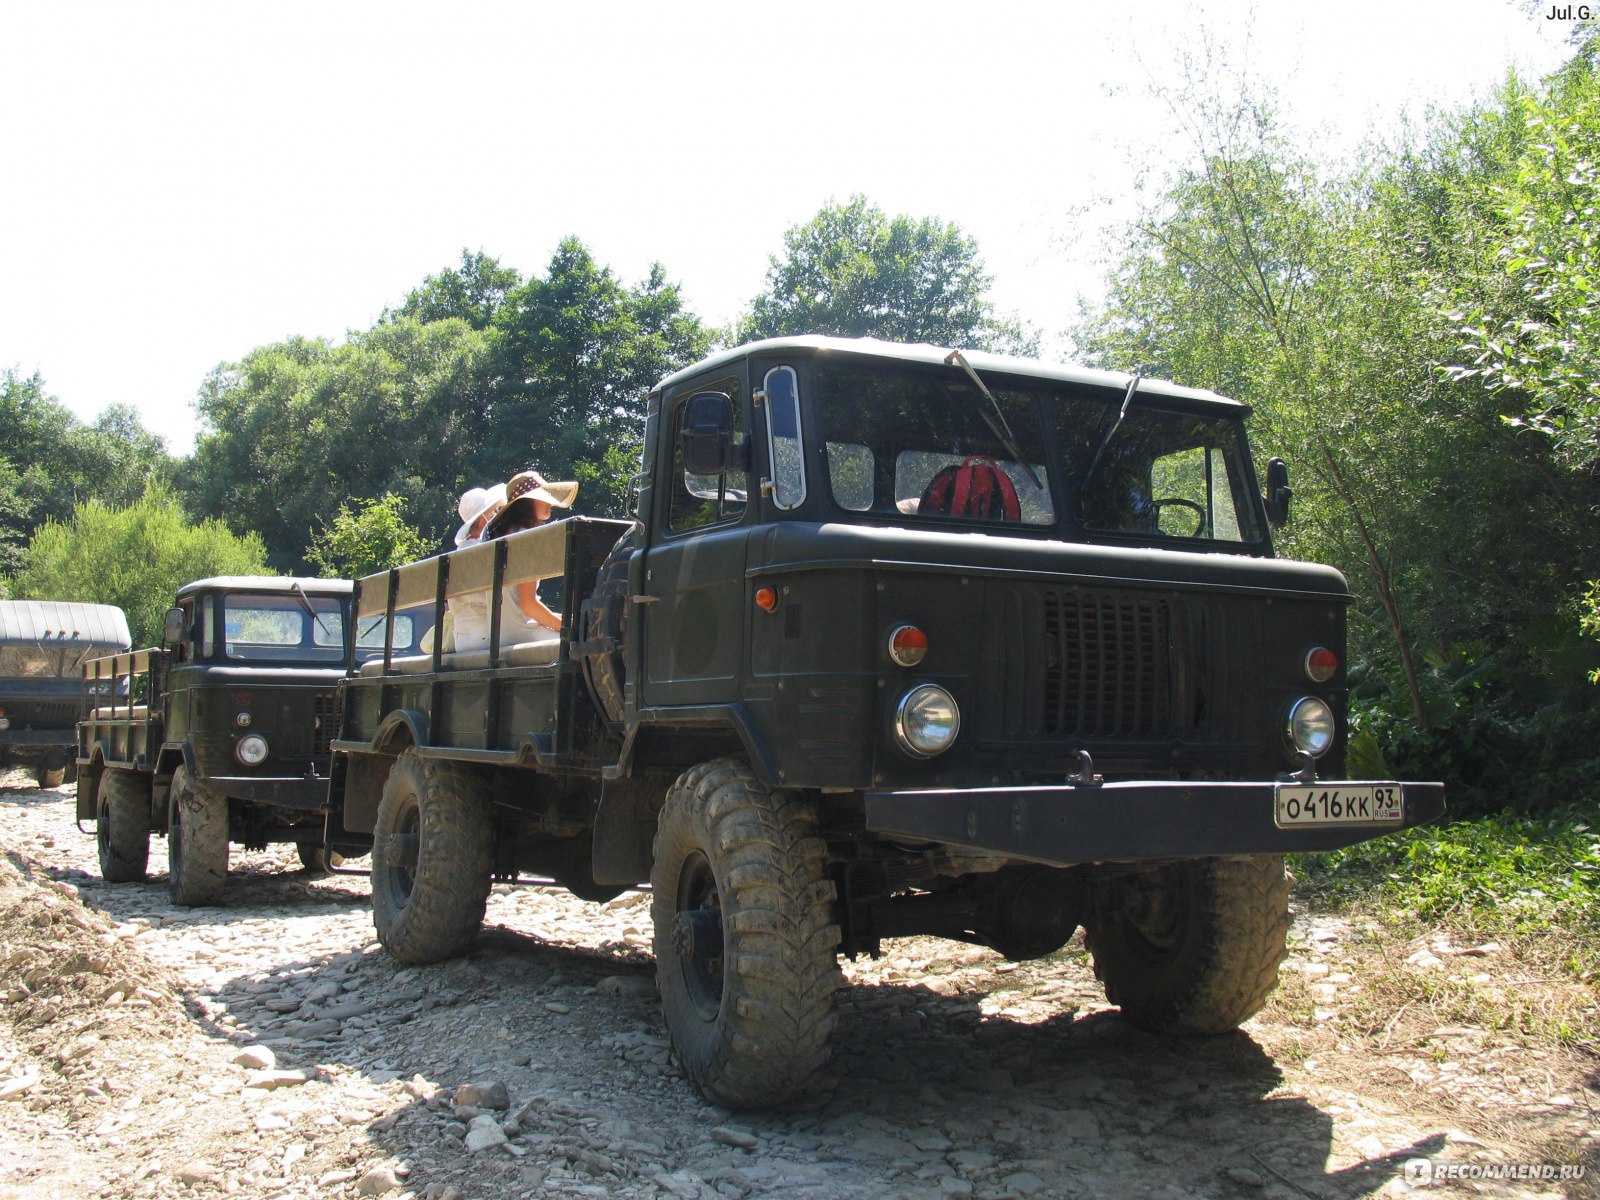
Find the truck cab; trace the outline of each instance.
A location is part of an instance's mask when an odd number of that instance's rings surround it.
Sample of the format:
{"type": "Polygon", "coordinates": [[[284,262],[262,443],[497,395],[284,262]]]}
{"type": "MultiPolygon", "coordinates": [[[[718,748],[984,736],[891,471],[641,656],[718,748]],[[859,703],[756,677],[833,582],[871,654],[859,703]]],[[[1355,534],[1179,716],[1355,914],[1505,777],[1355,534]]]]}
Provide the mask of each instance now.
{"type": "MultiPolygon", "coordinates": [[[[78,730],[78,819],[96,821],[105,878],[125,881],[145,878],[150,833],[167,835],[170,891],[180,905],[220,903],[231,843],[258,850],[272,843],[294,842],[306,867],[321,867],[330,750],[337,714],[337,687],[347,663],[351,585],[348,581],[307,578],[212,577],[180,587],[159,647],[92,660],[84,666],[86,686],[94,695],[78,730]]],[[[383,630],[371,630],[367,642],[381,640],[383,630]]]]}

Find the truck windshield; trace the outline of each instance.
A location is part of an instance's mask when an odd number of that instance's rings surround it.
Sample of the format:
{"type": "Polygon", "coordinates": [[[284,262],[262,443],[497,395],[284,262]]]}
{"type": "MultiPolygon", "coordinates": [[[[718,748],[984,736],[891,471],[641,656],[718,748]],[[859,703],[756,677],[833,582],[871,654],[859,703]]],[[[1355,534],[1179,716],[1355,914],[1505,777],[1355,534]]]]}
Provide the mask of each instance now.
{"type": "Polygon", "coordinates": [[[226,596],[222,606],[224,656],[231,661],[293,665],[340,665],[344,660],[344,626],[347,597],[276,593],[266,594],[237,593],[226,596]]]}
{"type": "Polygon", "coordinates": [[[1010,449],[984,417],[989,403],[961,370],[949,367],[827,360],[816,367],[817,402],[833,501],[842,509],[917,522],[1012,522],[1025,526],[1058,526],[1121,538],[1248,543],[1261,541],[1241,422],[1226,411],[1213,414],[1164,404],[1160,398],[1139,394],[1083,487],[1095,450],[1117,416],[1124,394],[1067,383],[996,375],[985,378],[1012,434],[1010,449]]]}

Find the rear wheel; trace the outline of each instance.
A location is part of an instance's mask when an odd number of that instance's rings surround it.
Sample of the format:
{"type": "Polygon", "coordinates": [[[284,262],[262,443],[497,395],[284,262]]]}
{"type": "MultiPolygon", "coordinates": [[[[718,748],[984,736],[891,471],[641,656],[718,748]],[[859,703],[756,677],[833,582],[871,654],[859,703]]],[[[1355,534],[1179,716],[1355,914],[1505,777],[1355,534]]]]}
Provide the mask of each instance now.
{"type": "Polygon", "coordinates": [[[371,880],[374,920],[378,939],[395,959],[409,963],[430,963],[459,954],[470,946],[482,922],[490,886],[492,835],[490,808],[480,780],[458,765],[423,758],[409,748],[396,759],[385,783],[375,822],[371,880]]]}
{"type": "Polygon", "coordinates": [[[108,767],[102,772],[97,791],[97,844],[102,875],[107,882],[136,882],[145,880],[148,866],[150,822],[150,803],[147,784],[141,775],[108,767]]]}
{"type": "Polygon", "coordinates": [[[831,916],[836,887],[826,874],[825,852],[812,807],[787,793],[770,791],[741,760],[722,759],[689,770],[671,788],[659,820],[652,873],[654,945],[664,1016],[678,1057],[697,1090],[714,1102],[736,1107],[767,1106],[797,1095],[829,1057],[828,1040],[836,1020],[832,997],[841,980],[835,959],[841,931],[831,916]]]}
{"type": "Polygon", "coordinates": [[[57,768],[40,767],[35,769],[35,777],[39,788],[55,788],[61,786],[65,781],[66,771],[65,767],[57,768]]]}
{"type": "Polygon", "coordinates": [[[1212,1034],[1232,1029],[1257,1012],[1276,984],[1278,966],[1285,954],[1289,923],[1288,882],[1281,856],[1210,858],[1166,864],[1121,880],[1116,911],[1096,916],[1084,928],[1097,976],[1103,981],[1107,996],[1133,1023],[1157,1033],[1212,1034]]]}
{"type": "Polygon", "coordinates": [[[169,793],[168,859],[169,869],[169,894],[173,903],[182,906],[220,905],[228,870],[229,851],[228,800],[195,782],[185,766],[174,772],[169,793]]]}

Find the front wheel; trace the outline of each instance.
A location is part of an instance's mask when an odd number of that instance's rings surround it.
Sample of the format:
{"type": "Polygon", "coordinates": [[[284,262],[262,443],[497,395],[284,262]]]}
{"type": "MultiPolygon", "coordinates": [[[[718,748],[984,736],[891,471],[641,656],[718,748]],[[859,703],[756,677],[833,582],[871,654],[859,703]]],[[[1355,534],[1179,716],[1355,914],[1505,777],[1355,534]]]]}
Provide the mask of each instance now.
{"type": "Polygon", "coordinates": [[[65,781],[66,771],[65,767],[57,768],[40,767],[35,769],[35,776],[38,786],[43,789],[49,789],[61,786],[65,781]]]}
{"type": "Polygon", "coordinates": [[[147,785],[142,775],[107,767],[102,773],[97,790],[97,845],[102,877],[108,882],[140,882],[146,878],[148,866],[150,821],[150,802],[147,785]]]}
{"type": "Polygon", "coordinates": [[[826,873],[825,852],[812,807],[788,793],[768,790],[742,761],[724,758],[690,769],[670,789],[658,822],[652,874],[654,945],[664,1016],[676,1052],[693,1085],[710,1101],[734,1107],[768,1106],[797,1095],[829,1057],[828,1040],[836,1020],[832,997],[840,981],[835,955],[841,933],[831,914],[836,890],[826,873]]]}
{"type": "Polygon", "coordinates": [[[169,895],[173,903],[185,907],[220,905],[228,872],[229,853],[228,800],[195,781],[186,767],[179,766],[173,775],[169,793],[168,853],[169,895]]]}
{"type": "Polygon", "coordinates": [[[1138,1026],[1158,1033],[1213,1034],[1232,1029],[1258,1011],[1277,982],[1278,965],[1285,955],[1289,923],[1288,882],[1280,855],[1230,858],[1209,858],[1165,864],[1118,880],[1115,911],[1098,914],[1085,925],[1086,941],[1109,1000],[1138,1026]]]}
{"type": "Polygon", "coordinates": [[[394,958],[405,963],[431,963],[461,953],[471,945],[485,914],[491,875],[492,824],[489,804],[479,779],[455,764],[422,758],[412,748],[396,758],[384,786],[375,822],[371,880],[374,923],[379,940],[394,958]]]}

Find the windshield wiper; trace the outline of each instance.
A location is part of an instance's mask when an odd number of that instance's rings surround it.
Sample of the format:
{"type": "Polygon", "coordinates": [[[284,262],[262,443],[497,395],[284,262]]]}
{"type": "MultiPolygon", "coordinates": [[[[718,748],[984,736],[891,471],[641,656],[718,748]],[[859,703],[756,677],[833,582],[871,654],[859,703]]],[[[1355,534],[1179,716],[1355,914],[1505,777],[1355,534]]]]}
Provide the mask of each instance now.
{"type": "Polygon", "coordinates": [[[1118,415],[1099,443],[1079,483],[1080,494],[1086,489],[1093,476],[1106,449],[1130,411],[1142,374],[1142,369],[1136,368],[1131,377],[1118,415]]]}
{"type": "Polygon", "coordinates": [[[291,586],[292,591],[306,613],[311,616],[324,633],[331,635],[333,631],[325,623],[322,615],[317,612],[310,602],[301,584],[296,580],[291,586]]]}
{"type": "Polygon", "coordinates": [[[994,435],[1002,442],[1014,461],[1022,468],[1035,488],[1042,488],[1042,483],[1020,449],[1001,409],[995,397],[965,358],[960,350],[952,350],[945,360],[948,365],[959,366],[968,375],[992,408],[993,416],[988,412],[979,413],[994,435]]]}

